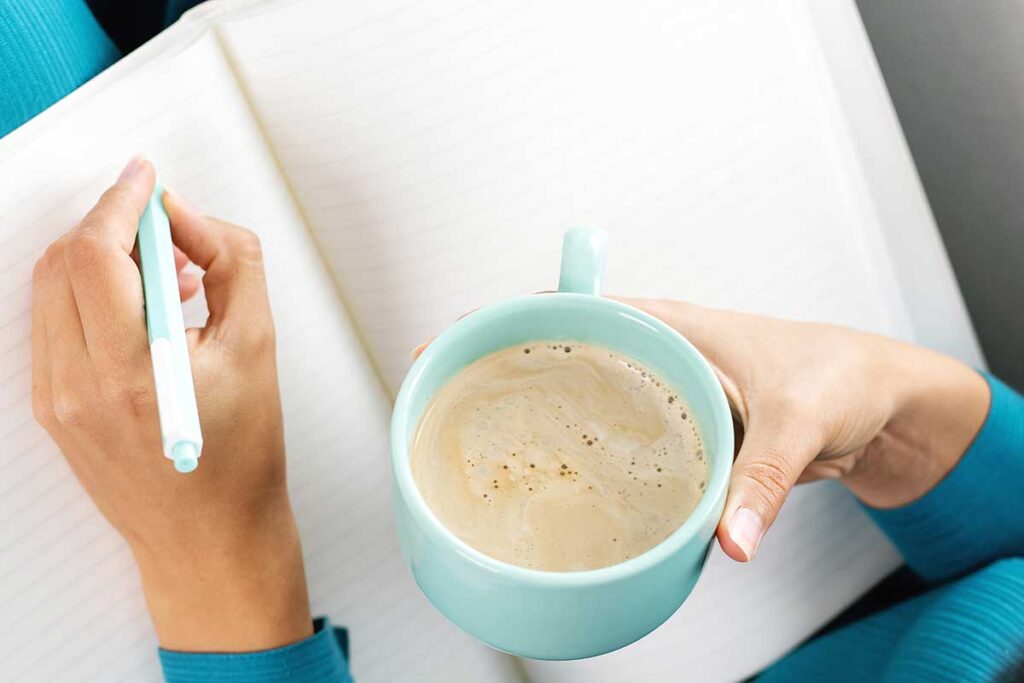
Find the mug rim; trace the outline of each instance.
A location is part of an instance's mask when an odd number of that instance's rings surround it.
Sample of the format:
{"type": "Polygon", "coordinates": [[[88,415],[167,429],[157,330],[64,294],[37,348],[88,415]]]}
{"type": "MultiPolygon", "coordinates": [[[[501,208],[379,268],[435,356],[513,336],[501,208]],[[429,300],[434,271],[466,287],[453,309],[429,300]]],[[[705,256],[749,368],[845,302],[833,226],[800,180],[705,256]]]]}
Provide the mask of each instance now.
{"type": "Polygon", "coordinates": [[[495,302],[470,313],[447,328],[432,341],[411,367],[397,394],[391,422],[391,449],[392,471],[397,491],[420,523],[425,522],[428,533],[449,546],[453,551],[487,570],[530,584],[557,587],[595,585],[610,582],[640,573],[668,559],[693,539],[719,501],[726,496],[731,472],[734,441],[729,404],[722,386],[707,359],[679,332],[659,319],[635,307],[597,295],[562,292],[554,292],[540,295],[526,295],[495,302]],[[430,364],[456,342],[464,330],[479,323],[481,317],[573,299],[580,305],[606,307],[624,314],[672,339],[682,352],[696,360],[697,371],[708,384],[712,395],[712,410],[722,416],[710,428],[718,430],[717,440],[725,455],[708,459],[710,467],[707,485],[697,505],[682,524],[658,544],[633,558],[600,568],[565,572],[527,568],[500,560],[478,550],[458,537],[440,521],[427,504],[414,479],[411,466],[411,441],[407,425],[411,419],[410,404],[430,364]]]}

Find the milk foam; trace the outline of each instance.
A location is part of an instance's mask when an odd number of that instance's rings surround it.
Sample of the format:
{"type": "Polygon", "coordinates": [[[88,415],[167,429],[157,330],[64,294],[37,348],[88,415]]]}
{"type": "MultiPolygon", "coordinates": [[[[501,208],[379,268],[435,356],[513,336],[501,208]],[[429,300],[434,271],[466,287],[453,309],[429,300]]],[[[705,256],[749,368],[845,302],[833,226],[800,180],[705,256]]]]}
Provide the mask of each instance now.
{"type": "Polygon", "coordinates": [[[556,571],[595,569],[633,558],[661,542],[682,524],[701,498],[708,473],[699,430],[690,416],[684,399],[646,367],[608,348],[573,342],[535,342],[504,349],[476,361],[450,380],[430,402],[415,435],[411,462],[414,478],[429,507],[446,527],[474,548],[497,559],[529,568],[556,571]]]}

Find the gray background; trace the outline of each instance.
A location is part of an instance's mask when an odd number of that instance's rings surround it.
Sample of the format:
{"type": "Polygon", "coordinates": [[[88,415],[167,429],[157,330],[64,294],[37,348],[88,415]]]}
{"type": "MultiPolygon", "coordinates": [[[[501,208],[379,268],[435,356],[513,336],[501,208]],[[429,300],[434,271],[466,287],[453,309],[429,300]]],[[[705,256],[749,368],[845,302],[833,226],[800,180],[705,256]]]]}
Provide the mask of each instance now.
{"type": "Polygon", "coordinates": [[[1018,389],[1024,388],[1024,196],[1024,0],[856,0],[991,370],[1018,389]]]}

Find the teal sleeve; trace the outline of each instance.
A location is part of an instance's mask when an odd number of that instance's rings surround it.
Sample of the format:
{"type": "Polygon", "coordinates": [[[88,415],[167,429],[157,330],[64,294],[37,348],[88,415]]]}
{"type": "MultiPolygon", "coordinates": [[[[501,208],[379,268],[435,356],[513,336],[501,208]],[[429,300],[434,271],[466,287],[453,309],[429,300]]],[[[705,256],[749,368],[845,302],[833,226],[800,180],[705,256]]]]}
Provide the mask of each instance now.
{"type": "Polygon", "coordinates": [[[1024,559],[1013,558],[1001,560],[952,583],[816,639],[779,661],[757,678],[757,683],[805,683],[809,681],[827,681],[831,683],[913,683],[920,682],[985,683],[1024,680],[1024,559]]]}
{"type": "Polygon", "coordinates": [[[314,634],[305,640],[280,648],[248,653],[192,653],[160,649],[159,653],[165,680],[170,683],[352,683],[348,667],[347,636],[345,629],[333,628],[325,617],[314,620],[314,634]]]}
{"type": "Polygon", "coordinates": [[[992,394],[989,413],[975,440],[953,471],[924,497],[900,509],[867,511],[901,550],[909,566],[924,577],[936,581],[962,576],[925,594],[809,642],[768,669],[757,679],[759,683],[782,683],[827,680],[831,683],[945,681],[961,683],[987,683],[991,681],[1024,681],[1024,437],[1024,398],[995,378],[987,377],[992,394]]]}
{"type": "Polygon", "coordinates": [[[925,496],[905,507],[883,510],[868,508],[868,513],[899,549],[910,567],[926,579],[941,580],[962,574],[1002,558],[1024,556],[1024,398],[994,377],[986,376],[992,393],[989,414],[974,441],[957,466],[925,496]]]}
{"type": "Polygon", "coordinates": [[[0,138],[68,94],[118,59],[121,55],[96,21],[84,0],[0,0],[0,138]]]}

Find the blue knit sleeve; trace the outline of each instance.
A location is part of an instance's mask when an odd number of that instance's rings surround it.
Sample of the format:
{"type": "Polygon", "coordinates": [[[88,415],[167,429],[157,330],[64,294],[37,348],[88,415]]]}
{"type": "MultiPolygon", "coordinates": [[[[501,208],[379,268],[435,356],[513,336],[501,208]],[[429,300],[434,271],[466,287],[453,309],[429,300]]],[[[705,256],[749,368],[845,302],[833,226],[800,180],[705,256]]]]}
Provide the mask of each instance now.
{"type": "Polygon", "coordinates": [[[65,96],[118,59],[120,54],[94,18],[84,0],[0,0],[0,138],[4,135],[65,96]]]}
{"type": "Polygon", "coordinates": [[[904,507],[886,510],[868,509],[868,513],[901,551],[908,565],[927,580],[940,580],[962,574],[1001,558],[1024,556],[1024,398],[994,377],[986,376],[991,392],[991,404],[986,420],[971,446],[954,469],[924,497],[904,507]]]}
{"type": "Polygon", "coordinates": [[[352,683],[348,668],[347,635],[344,629],[333,629],[326,617],[314,620],[314,634],[305,640],[280,648],[248,653],[196,653],[172,651],[160,649],[159,653],[166,683],[352,683]]]}
{"type": "Polygon", "coordinates": [[[805,683],[809,681],[826,681],[830,683],[897,683],[926,682],[984,683],[1024,681],[1024,560],[1013,558],[999,560],[965,577],[815,639],[777,662],[757,678],[757,683],[805,683]]]}

